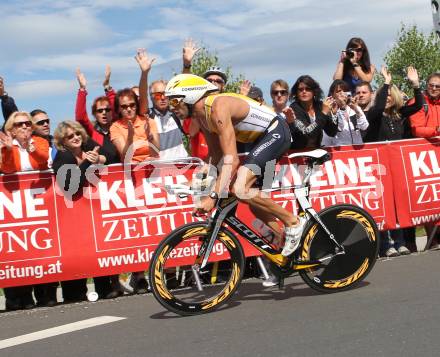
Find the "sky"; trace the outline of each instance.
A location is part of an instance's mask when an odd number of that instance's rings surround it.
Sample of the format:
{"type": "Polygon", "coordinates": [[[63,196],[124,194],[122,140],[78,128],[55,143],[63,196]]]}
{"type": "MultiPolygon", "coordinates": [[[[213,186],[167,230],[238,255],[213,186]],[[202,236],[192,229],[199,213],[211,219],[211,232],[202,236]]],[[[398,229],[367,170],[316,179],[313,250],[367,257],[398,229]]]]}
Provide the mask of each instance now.
{"type": "Polygon", "coordinates": [[[361,37],[366,42],[372,62],[379,68],[384,55],[394,42],[401,24],[416,25],[426,34],[434,28],[430,0],[329,0],[325,1],[297,0],[186,1],[114,0],[31,0],[27,1],[0,1],[1,14],[0,31],[2,35],[0,58],[0,75],[4,78],[6,90],[15,99],[19,109],[29,111],[38,108],[46,110],[54,125],[64,119],[74,119],[74,109],[78,86],[75,75],[75,69],[79,66],[88,80],[89,108],[94,98],[103,94],[102,83],[106,63],[112,67],[111,85],[116,89],[136,85],[139,80],[139,68],[134,58],[137,48],[146,48],[148,53],[156,58],[148,80],[170,79],[175,72],[180,72],[182,65],[182,47],[185,39],[190,38],[217,54],[223,67],[230,66],[234,74],[242,74],[263,90],[266,100],[270,102],[269,87],[273,80],[283,78],[291,86],[299,75],[309,74],[318,81],[326,93],[341,52],[351,37],[361,37]]]}

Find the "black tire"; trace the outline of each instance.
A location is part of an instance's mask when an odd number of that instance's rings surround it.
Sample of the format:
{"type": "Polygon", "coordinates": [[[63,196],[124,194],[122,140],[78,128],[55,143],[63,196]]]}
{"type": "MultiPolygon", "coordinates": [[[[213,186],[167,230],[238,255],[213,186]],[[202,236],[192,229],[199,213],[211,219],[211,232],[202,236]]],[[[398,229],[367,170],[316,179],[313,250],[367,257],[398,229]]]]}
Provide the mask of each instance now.
{"type": "MultiPolygon", "coordinates": [[[[353,287],[358,284],[366,277],[373,267],[377,258],[379,246],[379,236],[376,223],[366,211],[356,206],[344,204],[329,207],[319,212],[319,216],[330,232],[334,234],[335,238],[345,249],[345,254],[337,255],[326,261],[318,267],[298,271],[301,277],[307,285],[320,292],[329,293],[345,290],[353,287]]],[[[335,245],[318,223],[311,219],[306,225],[297,257],[302,261],[314,261],[335,253],[335,245]]]]}
{"type": "Polygon", "coordinates": [[[207,313],[217,308],[231,297],[240,284],[243,276],[245,258],[241,244],[233,234],[223,227],[216,238],[215,245],[210,256],[210,262],[221,256],[219,264],[209,263],[199,274],[202,281],[203,291],[198,291],[191,267],[195,262],[196,256],[201,244],[207,237],[206,224],[197,222],[185,225],[175,230],[162,241],[157,248],[150,263],[149,272],[149,280],[153,295],[165,308],[180,315],[194,315],[207,313]],[[167,265],[168,260],[177,258],[176,264],[168,263],[177,266],[170,269],[167,265]],[[179,258],[180,253],[187,251],[188,256],[179,258]],[[222,274],[217,274],[219,266],[222,274]]]}

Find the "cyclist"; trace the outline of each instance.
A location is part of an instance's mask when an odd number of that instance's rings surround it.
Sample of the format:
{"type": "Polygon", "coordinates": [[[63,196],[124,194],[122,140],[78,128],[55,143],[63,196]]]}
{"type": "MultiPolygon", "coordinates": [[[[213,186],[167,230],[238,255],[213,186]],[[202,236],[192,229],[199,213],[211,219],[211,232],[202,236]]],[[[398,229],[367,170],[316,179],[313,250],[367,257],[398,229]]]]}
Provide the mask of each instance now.
{"type": "Polygon", "coordinates": [[[280,117],[271,109],[247,97],[231,93],[220,94],[217,87],[203,78],[190,74],[180,74],[170,79],[164,93],[170,100],[170,104],[174,107],[187,104],[192,120],[198,121],[207,141],[211,163],[215,165],[222,163],[213,190],[208,196],[202,197],[196,211],[200,213],[208,213],[213,209],[220,194],[228,190],[231,178],[236,175],[231,191],[239,200],[248,204],[255,215],[274,230],[279,231],[275,217],[284,223],[284,231],[285,243],[281,254],[286,257],[293,253],[298,247],[305,222],[277,204],[272,199],[265,197],[259,190],[257,194],[251,194],[251,188],[264,173],[266,163],[272,161],[272,164],[285,152],[289,149],[291,142],[290,130],[285,120],[280,117]],[[237,142],[248,143],[253,143],[251,150],[241,166],[237,153],[237,142]]]}

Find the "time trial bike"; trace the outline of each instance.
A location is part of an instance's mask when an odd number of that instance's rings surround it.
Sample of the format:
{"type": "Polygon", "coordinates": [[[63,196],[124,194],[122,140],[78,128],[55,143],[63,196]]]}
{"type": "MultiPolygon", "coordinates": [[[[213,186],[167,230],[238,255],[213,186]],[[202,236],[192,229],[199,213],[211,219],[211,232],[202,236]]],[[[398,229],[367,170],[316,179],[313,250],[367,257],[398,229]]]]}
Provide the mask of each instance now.
{"type": "MultiPolygon", "coordinates": [[[[241,221],[236,215],[238,200],[233,196],[219,199],[211,217],[205,221],[186,224],[172,231],[158,246],[150,262],[149,279],[151,290],[156,299],[167,309],[180,315],[194,315],[210,312],[225,303],[239,287],[243,277],[245,258],[242,245],[236,234],[245,239],[269,260],[271,270],[279,279],[281,287],[284,278],[297,272],[307,285],[320,292],[331,293],[345,290],[355,286],[365,278],[374,266],[379,248],[379,236],[377,226],[371,216],[362,208],[348,204],[339,204],[328,207],[317,213],[312,207],[309,199],[310,179],[315,165],[321,165],[330,158],[330,154],[323,149],[291,154],[289,158],[302,157],[306,164],[301,186],[291,186],[299,207],[299,214],[307,219],[299,247],[292,255],[285,257],[271,242],[241,221]],[[212,280],[212,262],[221,260],[221,279],[212,280]]],[[[200,192],[178,186],[167,187],[167,190],[182,197],[200,192]]]]}

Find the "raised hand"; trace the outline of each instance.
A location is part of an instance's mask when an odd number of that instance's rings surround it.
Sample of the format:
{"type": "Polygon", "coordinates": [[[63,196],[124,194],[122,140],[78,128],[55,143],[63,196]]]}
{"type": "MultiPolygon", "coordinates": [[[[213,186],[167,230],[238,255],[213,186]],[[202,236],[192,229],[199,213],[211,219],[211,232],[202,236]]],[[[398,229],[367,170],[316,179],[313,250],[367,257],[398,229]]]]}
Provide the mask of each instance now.
{"type": "Polygon", "coordinates": [[[111,73],[111,69],[110,65],[107,64],[105,68],[105,75],[103,83],[103,87],[105,87],[109,86],[110,82],[111,73]]]}
{"type": "Polygon", "coordinates": [[[239,94],[247,96],[248,95],[250,90],[252,86],[251,82],[249,80],[245,79],[240,85],[239,90],[239,94]]]}
{"type": "Polygon", "coordinates": [[[419,87],[419,78],[417,70],[414,67],[410,66],[407,69],[407,77],[414,89],[419,87]]]}
{"type": "Polygon", "coordinates": [[[135,58],[139,65],[142,72],[148,72],[151,68],[152,64],[155,60],[157,58],[149,58],[145,49],[143,48],[139,48],[135,57],[135,58]]]}
{"type": "Polygon", "coordinates": [[[382,66],[381,69],[381,73],[385,80],[385,84],[390,84],[392,79],[391,75],[388,71],[387,67],[386,66],[382,66]]]}
{"type": "Polygon", "coordinates": [[[12,140],[13,142],[13,139],[10,133],[5,134],[4,132],[0,131],[0,148],[5,147],[9,150],[11,149],[13,145],[12,140]]]}
{"type": "Polygon", "coordinates": [[[183,47],[183,62],[184,66],[190,66],[195,55],[200,49],[200,47],[197,47],[196,43],[190,38],[189,38],[185,40],[183,47]]]}
{"type": "Polygon", "coordinates": [[[76,70],[76,75],[80,88],[81,89],[85,89],[87,85],[87,81],[84,75],[81,71],[79,67],[76,70]]]}

